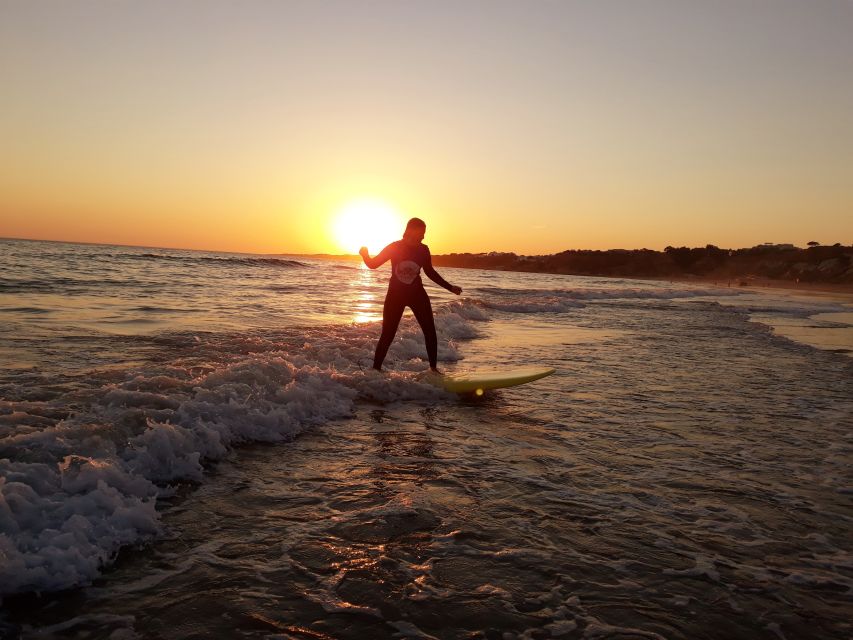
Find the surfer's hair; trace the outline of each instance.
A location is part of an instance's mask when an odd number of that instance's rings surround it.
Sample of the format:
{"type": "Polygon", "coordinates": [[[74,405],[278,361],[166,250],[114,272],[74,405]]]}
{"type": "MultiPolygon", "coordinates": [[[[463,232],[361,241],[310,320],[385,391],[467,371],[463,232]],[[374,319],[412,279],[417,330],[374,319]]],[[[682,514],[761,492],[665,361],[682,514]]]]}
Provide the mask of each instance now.
{"type": "Polygon", "coordinates": [[[426,229],[426,223],[421,219],[416,217],[412,217],[407,223],[406,228],[406,232],[410,231],[410,230],[415,228],[422,229],[426,229]]]}

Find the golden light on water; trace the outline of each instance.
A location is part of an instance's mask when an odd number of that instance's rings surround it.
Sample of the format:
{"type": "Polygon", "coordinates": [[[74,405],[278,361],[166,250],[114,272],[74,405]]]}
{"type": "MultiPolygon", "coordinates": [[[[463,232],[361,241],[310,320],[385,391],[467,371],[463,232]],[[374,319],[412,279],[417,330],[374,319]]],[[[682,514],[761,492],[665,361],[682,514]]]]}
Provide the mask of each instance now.
{"type": "Polygon", "coordinates": [[[366,198],[351,201],[342,207],[333,220],[333,233],[336,242],[341,249],[349,253],[357,254],[360,247],[366,246],[372,255],[377,253],[389,243],[401,238],[405,222],[402,215],[390,204],[379,199],[366,198]]]}
{"type": "Polygon", "coordinates": [[[353,289],[352,296],[354,300],[352,304],[354,311],[352,321],[359,324],[377,321],[381,319],[381,300],[378,300],[375,294],[371,292],[373,274],[366,266],[362,265],[364,268],[358,272],[358,276],[350,283],[350,287],[353,289]]]}
{"type": "Polygon", "coordinates": [[[356,303],[353,315],[353,322],[360,324],[379,321],[382,317],[381,314],[376,311],[376,309],[382,309],[375,302],[367,301],[356,303]]]}

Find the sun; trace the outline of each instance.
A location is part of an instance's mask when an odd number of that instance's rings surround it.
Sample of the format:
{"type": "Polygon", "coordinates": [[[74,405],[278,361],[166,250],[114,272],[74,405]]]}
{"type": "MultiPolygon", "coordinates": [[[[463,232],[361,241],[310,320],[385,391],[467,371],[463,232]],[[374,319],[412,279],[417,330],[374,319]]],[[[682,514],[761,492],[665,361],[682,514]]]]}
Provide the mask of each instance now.
{"type": "Polygon", "coordinates": [[[361,246],[367,246],[372,255],[378,252],[389,243],[402,237],[403,227],[403,216],[392,206],[382,200],[374,199],[357,199],[349,202],[340,209],[333,219],[333,233],[340,248],[349,253],[356,254],[361,246]]]}

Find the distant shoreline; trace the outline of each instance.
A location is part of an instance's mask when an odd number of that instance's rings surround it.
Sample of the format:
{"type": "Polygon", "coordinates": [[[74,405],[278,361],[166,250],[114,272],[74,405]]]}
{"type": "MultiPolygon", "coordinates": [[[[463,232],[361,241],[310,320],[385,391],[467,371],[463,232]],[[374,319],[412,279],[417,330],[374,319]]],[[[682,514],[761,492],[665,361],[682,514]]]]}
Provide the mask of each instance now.
{"type": "MultiPolygon", "coordinates": [[[[839,253],[839,247],[816,247],[809,249],[784,249],[789,260],[780,259],[776,256],[769,260],[759,254],[758,258],[741,260],[742,273],[732,268],[729,272],[688,273],[675,271],[678,265],[662,261],[666,253],[647,250],[579,251],[571,253],[578,255],[594,255],[602,266],[610,267],[609,272],[588,270],[582,271],[547,263],[561,254],[546,256],[517,256],[513,254],[433,254],[434,265],[438,267],[463,268],[530,273],[541,273],[602,278],[624,278],[636,280],[680,282],[717,286],[723,288],[759,289],[764,288],[783,289],[795,292],[819,292],[853,294],[853,266],[847,266],[847,273],[836,270],[835,277],[849,278],[849,281],[828,281],[820,279],[830,274],[820,270],[820,266],[839,258],[835,257],[826,258],[820,255],[821,250],[839,253]],[[647,255],[655,254],[657,273],[637,273],[637,263],[629,258],[638,254],[647,255]],[[761,268],[786,269],[801,268],[803,278],[774,278],[756,273],[761,268]],[[608,258],[616,255],[620,260],[615,266],[607,264],[608,258]],[[810,263],[797,260],[802,258],[819,259],[812,261],[816,268],[808,269],[810,263]],[[620,259],[627,256],[627,261],[620,259]]],[[[318,259],[359,261],[361,257],[352,255],[313,254],[301,256],[318,259]]],[[[853,247],[840,247],[841,255],[847,257],[847,265],[853,265],[853,247]]],[[[757,251],[753,249],[736,250],[742,252],[757,251]]],[[[767,249],[775,252],[779,249],[767,249]]]]}
{"type": "MultiPolygon", "coordinates": [[[[795,292],[819,292],[853,294],[853,246],[833,245],[819,245],[803,249],[788,245],[772,245],[768,244],[746,249],[728,250],[708,245],[704,248],[668,247],[663,252],[645,249],[633,250],[571,250],[556,254],[528,256],[505,252],[433,254],[434,266],[592,277],[694,283],[729,288],[764,288],[783,289],[795,292]]],[[[277,256],[359,262],[360,256],[351,254],[257,253],[164,247],[4,237],[0,240],[71,244],[210,253],[224,253],[262,257],[277,256]]]]}

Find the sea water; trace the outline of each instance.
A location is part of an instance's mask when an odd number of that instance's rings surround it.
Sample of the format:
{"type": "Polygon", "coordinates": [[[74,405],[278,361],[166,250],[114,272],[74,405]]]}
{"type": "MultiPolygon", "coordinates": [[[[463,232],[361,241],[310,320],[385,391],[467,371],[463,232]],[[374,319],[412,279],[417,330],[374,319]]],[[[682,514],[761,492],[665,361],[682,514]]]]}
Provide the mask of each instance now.
{"type": "Polygon", "coordinates": [[[558,370],[549,378],[473,400],[455,397],[420,381],[426,356],[419,328],[407,311],[381,375],[371,370],[388,273],[351,262],[309,258],[0,240],[0,636],[82,638],[850,638],[853,606],[853,326],[849,299],[673,283],[440,268],[446,279],[465,288],[459,298],[427,282],[438,324],[440,366],[447,370],[543,365],[558,370]]]}

